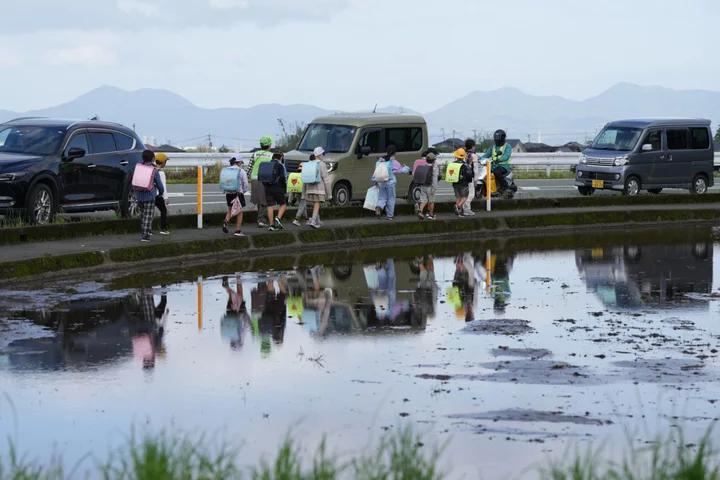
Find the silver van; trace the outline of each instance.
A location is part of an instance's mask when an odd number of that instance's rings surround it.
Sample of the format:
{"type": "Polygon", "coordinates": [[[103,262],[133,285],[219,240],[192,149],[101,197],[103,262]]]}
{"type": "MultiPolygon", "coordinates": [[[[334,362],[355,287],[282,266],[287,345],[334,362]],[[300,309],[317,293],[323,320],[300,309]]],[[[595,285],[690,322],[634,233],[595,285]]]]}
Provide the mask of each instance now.
{"type": "Polygon", "coordinates": [[[676,188],[689,189],[691,193],[704,194],[714,183],[714,150],[710,119],[637,119],[609,122],[587,149],[583,152],[575,173],[575,185],[581,195],[590,196],[595,190],[604,189],[619,191],[624,195],[637,195],[642,189],[657,195],[665,188],[676,188]]]}

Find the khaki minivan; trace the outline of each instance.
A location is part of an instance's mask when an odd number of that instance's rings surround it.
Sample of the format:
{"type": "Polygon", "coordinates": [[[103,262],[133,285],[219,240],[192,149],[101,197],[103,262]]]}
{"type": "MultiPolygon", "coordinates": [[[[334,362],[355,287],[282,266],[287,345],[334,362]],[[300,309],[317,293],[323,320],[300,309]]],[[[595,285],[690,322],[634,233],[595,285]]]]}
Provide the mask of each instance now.
{"type": "Polygon", "coordinates": [[[686,189],[695,194],[704,194],[714,183],[714,155],[713,138],[710,121],[705,119],[637,119],[611,122],[607,124],[594,141],[583,153],[576,169],[575,185],[581,195],[591,195],[595,190],[606,189],[619,191],[626,195],[637,195],[642,189],[657,195],[665,188],[679,188],[686,189]]]}
{"type": "MultiPolygon", "coordinates": [[[[371,185],[371,180],[377,160],[384,155],[389,145],[395,145],[398,152],[395,159],[411,168],[415,160],[419,159],[428,147],[428,137],[426,121],[422,116],[373,113],[359,113],[357,114],[337,114],[317,118],[308,125],[301,140],[295,149],[285,155],[286,166],[288,173],[297,172],[299,164],[308,160],[314,149],[319,146],[323,147],[327,153],[325,159],[331,179],[333,202],[339,206],[347,206],[353,201],[362,201],[371,185]]],[[[397,197],[404,198],[410,196],[417,201],[418,188],[412,184],[412,175],[397,175],[397,197]]]]}

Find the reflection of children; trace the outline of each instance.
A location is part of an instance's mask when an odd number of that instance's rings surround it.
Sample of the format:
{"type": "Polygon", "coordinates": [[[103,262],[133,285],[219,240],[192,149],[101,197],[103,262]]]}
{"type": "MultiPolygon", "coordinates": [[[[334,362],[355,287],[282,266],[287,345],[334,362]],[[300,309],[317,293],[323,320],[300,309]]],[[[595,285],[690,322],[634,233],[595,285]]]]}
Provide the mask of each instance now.
{"type": "Polygon", "coordinates": [[[452,285],[458,289],[460,300],[460,308],[457,312],[458,316],[462,315],[467,323],[474,320],[474,312],[475,290],[476,284],[474,270],[474,262],[470,253],[458,255],[456,259],[456,270],[452,285]]]}
{"type": "Polygon", "coordinates": [[[156,352],[163,349],[162,344],[169,309],[161,314],[159,321],[157,321],[157,312],[162,310],[167,303],[167,299],[164,294],[159,305],[156,309],[154,302],[153,295],[151,291],[142,291],[140,298],[140,321],[136,328],[136,334],[132,337],[133,350],[136,358],[142,360],[144,369],[149,370],[154,369],[156,352]]]}
{"type": "Polygon", "coordinates": [[[424,317],[435,315],[435,304],[437,297],[437,287],[435,279],[434,264],[433,256],[429,256],[422,259],[419,266],[420,268],[418,287],[415,293],[415,300],[420,314],[424,317]]]}
{"type": "Polygon", "coordinates": [[[221,321],[221,335],[225,338],[230,340],[231,349],[236,350],[242,347],[244,343],[245,334],[249,330],[250,318],[247,311],[246,304],[243,298],[243,286],[240,278],[236,278],[236,290],[231,290],[227,277],[223,278],[223,286],[228,294],[228,300],[225,314],[221,321]]]}
{"type": "Polygon", "coordinates": [[[286,307],[286,287],[285,283],[282,279],[277,279],[277,292],[273,280],[267,282],[267,293],[264,310],[260,318],[259,327],[261,335],[265,336],[269,334],[276,345],[282,344],[284,340],[284,336],[287,312],[286,307]]]}
{"type": "Polygon", "coordinates": [[[503,255],[498,255],[496,261],[495,267],[492,273],[492,284],[494,300],[494,310],[498,313],[504,313],[511,297],[511,292],[509,278],[509,273],[508,258],[503,255]]]}

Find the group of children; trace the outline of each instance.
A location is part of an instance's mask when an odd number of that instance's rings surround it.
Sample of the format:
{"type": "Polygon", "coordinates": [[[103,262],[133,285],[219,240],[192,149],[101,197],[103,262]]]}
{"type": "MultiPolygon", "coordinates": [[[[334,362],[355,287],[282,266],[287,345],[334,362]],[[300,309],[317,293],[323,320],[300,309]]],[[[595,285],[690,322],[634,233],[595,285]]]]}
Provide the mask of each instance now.
{"type": "MultiPolygon", "coordinates": [[[[250,190],[251,200],[258,207],[257,226],[272,231],[284,230],[282,220],[289,202],[300,202],[293,225],[300,226],[303,218],[307,219],[306,225],[318,229],[324,225],[320,218],[320,203],[332,200],[331,187],[326,163],[322,161],[326,153],[323,147],[317,147],[308,161],[297,166],[303,182],[301,191],[288,193],[288,176],[283,152],[277,149],[272,150],[273,138],[264,135],[260,140],[260,149],[254,153],[246,171],[242,158],[231,158],[229,167],[222,170],[220,184],[225,194],[228,210],[222,226],[223,233],[229,233],[228,225],[232,217],[236,217],[235,236],[242,236],[243,211],[246,206],[245,194],[250,190]],[[312,217],[308,217],[307,208],[308,202],[313,205],[312,217]]],[[[167,155],[146,150],[142,153],[143,166],[155,166],[151,189],[138,189],[133,181],[141,219],[143,242],[149,242],[152,235],[152,224],[156,207],[161,211],[161,234],[168,235],[167,214],[168,197],[166,178],[163,170],[167,162],[167,155]]],[[[456,213],[458,217],[475,215],[471,207],[479,172],[480,157],[475,153],[476,141],[467,139],[464,147],[454,151],[455,160],[446,170],[445,179],[453,184],[456,213]]],[[[397,148],[390,144],[386,155],[378,160],[371,180],[378,188],[378,200],[374,211],[379,219],[384,209],[387,220],[393,220],[396,197],[396,174],[409,174],[410,169],[396,160],[397,148]]],[[[443,177],[437,164],[438,152],[432,148],[427,150],[413,168],[413,180],[419,187],[420,192],[417,213],[419,219],[435,219],[435,198],[438,182],[443,177]]],[[[495,142],[482,157],[490,159],[496,167],[493,171],[501,187],[507,187],[503,177],[509,170],[510,150],[505,143],[505,131],[497,130],[494,137],[495,142]]]]}

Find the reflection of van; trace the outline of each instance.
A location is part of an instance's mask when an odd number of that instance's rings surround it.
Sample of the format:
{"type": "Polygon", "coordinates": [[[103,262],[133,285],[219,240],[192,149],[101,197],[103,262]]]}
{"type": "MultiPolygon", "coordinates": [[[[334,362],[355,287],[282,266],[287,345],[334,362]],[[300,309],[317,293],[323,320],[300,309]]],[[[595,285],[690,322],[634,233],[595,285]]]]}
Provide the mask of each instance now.
{"type": "Polygon", "coordinates": [[[575,184],[582,195],[590,195],[597,189],[608,189],[620,191],[625,195],[637,195],[642,189],[654,194],[659,194],[663,188],[685,188],[696,194],[704,194],[714,183],[714,152],[710,120],[700,119],[664,119],[660,120],[627,120],[608,123],[588,149],[584,151],[576,171],[575,184]]]}
{"type": "MultiPolygon", "coordinates": [[[[376,162],[386,152],[388,145],[396,145],[398,152],[396,158],[400,163],[411,166],[428,147],[428,138],[426,122],[422,116],[364,113],[362,114],[340,114],[317,118],[309,124],[297,148],[285,155],[287,171],[291,173],[296,172],[299,164],[308,160],[311,153],[317,146],[322,146],[327,152],[325,159],[331,179],[333,202],[340,206],[347,206],[353,200],[358,201],[364,199],[366,191],[371,185],[370,180],[374,172],[376,162]]],[[[409,195],[412,177],[408,175],[397,175],[397,193],[400,198],[409,195]]]]}
{"type": "Polygon", "coordinates": [[[704,300],[691,300],[686,294],[697,294],[706,295],[712,293],[713,275],[713,255],[712,244],[709,240],[692,244],[631,246],[587,249],[576,250],[576,266],[589,291],[594,292],[607,307],[634,310],[652,307],[689,310],[696,308],[705,309],[709,308],[709,303],[704,300]]]}

